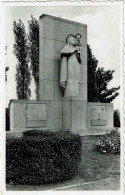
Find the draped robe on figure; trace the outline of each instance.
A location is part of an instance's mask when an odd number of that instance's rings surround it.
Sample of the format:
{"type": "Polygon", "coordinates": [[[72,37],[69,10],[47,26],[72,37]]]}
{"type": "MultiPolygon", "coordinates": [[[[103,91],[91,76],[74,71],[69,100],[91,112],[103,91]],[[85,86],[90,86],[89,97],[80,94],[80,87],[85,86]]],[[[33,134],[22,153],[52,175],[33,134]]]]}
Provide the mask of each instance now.
{"type": "Polygon", "coordinates": [[[67,97],[74,97],[79,96],[79,92],[80,76],[80,65],[77,58],[77,53],[76,46],[71,46],[67,45],[62,49],[61,54],[61,67],[60,82],[60,86],[65,88],[65,92],[64,96],[67,97]],[[64,87],[63,83],[66,83],[65,87],[64,87]]]}

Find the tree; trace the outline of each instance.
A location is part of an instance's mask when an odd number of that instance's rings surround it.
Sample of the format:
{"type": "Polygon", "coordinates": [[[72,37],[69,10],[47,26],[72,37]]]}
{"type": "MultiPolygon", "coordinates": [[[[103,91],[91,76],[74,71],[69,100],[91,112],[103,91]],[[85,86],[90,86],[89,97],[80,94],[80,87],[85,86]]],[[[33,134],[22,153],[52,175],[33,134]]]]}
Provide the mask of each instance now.
{"type": "Polygon", "coordinates": [[[87,73],[88,77],[88,102],[98,102],[98,90],[96,80],[96,71],[98,63],[98,59],[97,61],[93,54],[92,53],[91,49],[89,45],[87,45],[87,55],[88,71],[87,73]]]}
{"type": "Polygon", "coordinates": [[[120,87],[114,87],[110,89],[107,88],[108,84],[113,78],[114,69],[112,72],[111,70],[105,71],[104,68],[98,68],[96,72],[96,81],[98,89],[98,98],[99,102],[102,102],[109,103],[119,95],[118,91],[117,93],[116,91],[120,89],[120,87]]]}
{"type": "Polygon", "coordinates": [[[120,127],[120,113],[118,109],[116,110],[114,110],[114,127],[120,127]]]}
{"type": "Polygon", "coordinates": [[[104,68],[99,68],[97,69],[98,62],[94,56],[93,57],[92,52],[90,47],[89,45],[87,46],[88,50],[88,101],[94,102],[98,102],[109,103],[119,95],[119,93],[117,91],[120,89],[119,85],[118,87],[114,87],[110,89],[108,89],[108,84],[113,78],[114,69],[113,71],[109,70],[105,71],[104,68]]]}
{"type": "Polygon", "coordinates": [[[36,99],[40,98],[39,97],[39,23],[32,15],[31,17],[32,19],[28,22],[29,24],[29,32],[28,36],[29,44],[29,57],[31,64],[32,75],[34,78],[35,84],[36,90],[35,88],[36,94],[36,99]]]}
{"type": "Polygon", "coordinates": [[[18,60],[18,64],[16,66],[16,84],[17,82],[16,91],[18,99],[26,99],[26,100],[30,98],[31,94],[31,90],[30,90],[29,86],[31,82],[31,77],[30,70],[28,64],[28,50],[27,39],[25,29],[25,27],[21,20],[20,19],[18,24],[15,20],[13,23],[13,28],[15,39],[14,49],[14,53],[18,60]]]}

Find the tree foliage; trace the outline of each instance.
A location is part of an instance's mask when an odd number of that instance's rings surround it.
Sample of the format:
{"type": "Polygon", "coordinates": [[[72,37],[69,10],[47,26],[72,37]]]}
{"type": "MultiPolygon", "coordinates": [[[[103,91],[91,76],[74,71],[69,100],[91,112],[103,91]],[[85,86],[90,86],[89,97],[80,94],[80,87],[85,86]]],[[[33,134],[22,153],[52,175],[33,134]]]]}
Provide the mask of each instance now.
{"type": "Polygon", "coordinates": [[[118,109],[116,110],[114,110],[114,127],[120,127],[120,113],[118,109]]]}
{"type": "Polygon", "coordinates": [[[109,89],[108,87],[108,83],[113,79],[113,76],[114,70],[104,70],[104,68],[97,68],[98,64],[98,60],[92,55],[92,52],[90,47],[89,45],[87,46],[88,50],[88,101],[91,102],[96,102],[109,103],[119,95],[119,93],[117,91],[121,88],[118,86],[119,87],[114,87],[109,89]]]}
{"type": "Polygon", "coordinates": [[[14,53],[18,60],[18,63],[16,67],[16,84],[17,82],[16,90],[18,99],[29,99],[31,94],[31,90],[30,90],[29,86],[31,82],[31,78],[30,71],[28,64],[28,51],[27,38],[25,30],[25,27],[21,20],[20,19],[18,24],[15,20],[13,23],[13,28],[15,39],[14,49],[14,53]]]}
{"type": "Polygon", "coordinates": [[[88,74],[87,72],[88,76],[88,102],[98,102],[98,90],[96,80],[96,71],[98,63],[98,61],[92,54],[92,53],[91,49],[89,45],[87,45],[87,56],[88,70],[88,74]]]}
{"type": "Polygon", "coordinates": [[[31,15],[31,20],[27,23],[29,23],[29,32],[28,36],[29,44],[29,57],[31,64],[32,75],[34,79],[35,83],[36,90],[35,88],[36,94],[36,99],[40,98],[39,97],[39,24],[38,20],[37,20],[32,16],[31,15]]]}

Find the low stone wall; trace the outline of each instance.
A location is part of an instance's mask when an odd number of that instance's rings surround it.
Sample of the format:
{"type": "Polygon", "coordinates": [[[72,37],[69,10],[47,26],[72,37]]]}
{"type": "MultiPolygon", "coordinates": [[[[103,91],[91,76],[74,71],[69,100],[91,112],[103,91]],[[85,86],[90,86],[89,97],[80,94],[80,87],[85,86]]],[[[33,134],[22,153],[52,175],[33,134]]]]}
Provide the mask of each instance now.
{"type": "Polygon", "coordinates": [[[16,132],[20,132],[27,130],[37,129],[57,131],[58,130],[71,131],[74,133],[78,133],[82,135],[90,135],[103,134],[109,131],[113,128],[113,104],[101,103],[89,103],[82,101],[77,101],[73,100],[69,101],[46,101],[40,100],[42,101],[30,100],[12,100],[10,104],[10,130],[15,132],[18,135],[16,136],[20,135],[16,132]]]}

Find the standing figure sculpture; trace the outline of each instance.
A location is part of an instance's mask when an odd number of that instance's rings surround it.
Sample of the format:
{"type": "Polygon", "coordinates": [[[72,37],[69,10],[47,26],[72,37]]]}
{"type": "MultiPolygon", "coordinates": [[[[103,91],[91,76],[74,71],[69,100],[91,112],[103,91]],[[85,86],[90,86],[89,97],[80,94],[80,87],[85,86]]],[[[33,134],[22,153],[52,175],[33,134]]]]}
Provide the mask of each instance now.
{"type": "Polygon", "coordinates": [[[75,97],[79,96],[79,92],[80,76],[80,64],[82,60],[81,59],[80,52],[81,54],[81,46],[80,41],[81,35],[79,34],[74,35],[70,34],[66,39],[67,45],[62,49],[61,54],[61,68],[60,81],[60,85],[64,90],[64,97],[75,97]]]}

